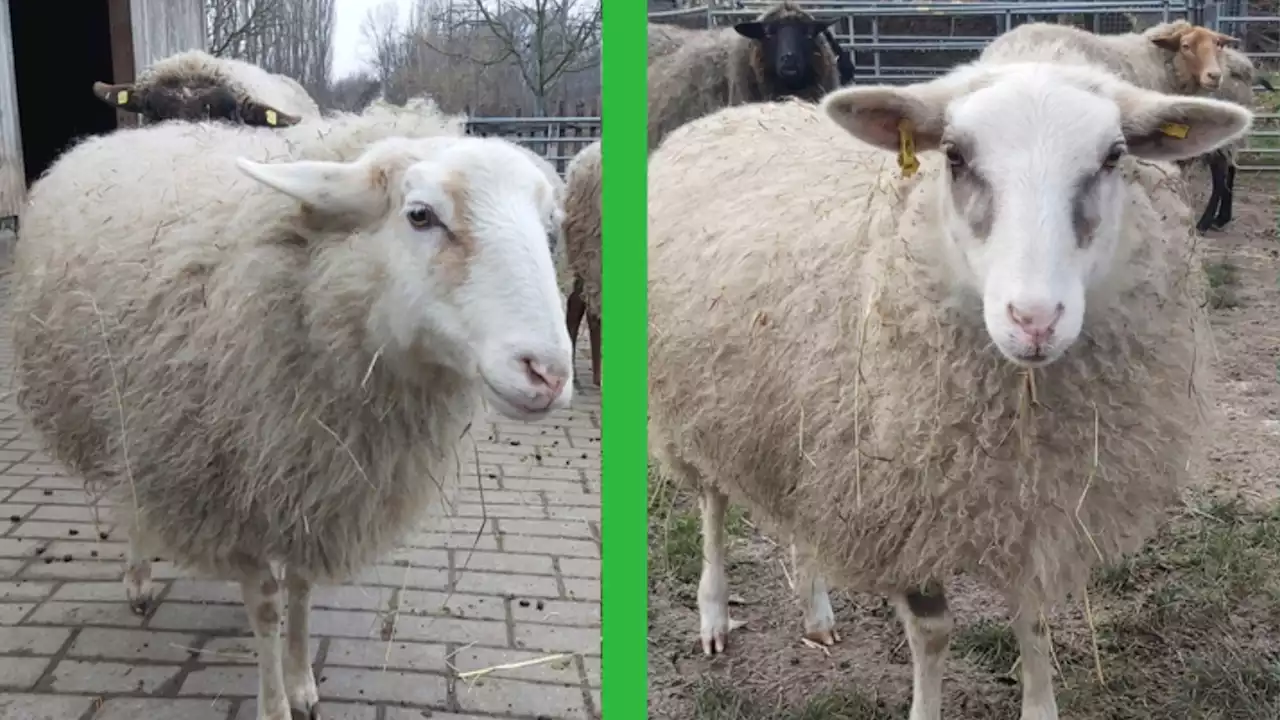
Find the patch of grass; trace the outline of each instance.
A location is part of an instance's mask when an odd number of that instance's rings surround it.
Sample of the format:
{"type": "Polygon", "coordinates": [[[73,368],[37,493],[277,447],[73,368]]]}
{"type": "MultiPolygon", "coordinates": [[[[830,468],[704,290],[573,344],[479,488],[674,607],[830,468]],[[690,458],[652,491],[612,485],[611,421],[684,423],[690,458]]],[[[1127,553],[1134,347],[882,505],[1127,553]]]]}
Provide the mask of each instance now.
{"type": "Polygon", "coordinates": [[[812,694],[805,704],[793,707],[765,707],[752,701],[738,689],[721,680],[711,679],[703,682],[696,688],[694,720],[893,720],[902,714],[888,707],[883,702],[854,688],[832,688],[812,694]]]}
{"type": "MultiPolygon", "coordinates": [[[[650,490],[649,511],[650,557],[655,567],[667,578],[682,584],[697,584],[700,575],[702,562],[701,516],[697,500],[694,495],[662,477],[654,466],[649,467],[649,484],[650,490]]],[[[726,512],[725,527],[727,535],[731,538],[744,536],[747,526],[744,509],[731,504],[726,512]]]]}
{"type": "Polygon", "coordinates": [[[959,629],[953,634],[951,642],[951,652],[958,657],[965,657],[978,666],[995,675],[1006,675],[1013,669],[1019,658],[1019,650],[1016,638],[1011,627],[1007,621],[985,619],[959,629]]]}
{"type": "Polygon", "coordinates": [[[1262,513],[1250,512],[1237,502],[1216,502],[1195,509],[1130,561],[1096,572],[1091,591],[1106,686],[1100,685],[1094,673],[1087,637],[1074,639],[1073,646],[1059,650],[1058,656],[1065,659],[1059,697],[1060,706],[1074,717],[1125,720],[1157,718],[1194,718],[1206,720],[1273,720],[1280,716],[1280,530],[1280,509],[1262,513]]]}
{"type": "Polygon", "coordinates": [[[1210,306],[1215,309],[1231,308],[1239,306],[1239,298],[1235,290],[1239,283],[1237,269],[1233,264],[1226,262],[1217,262],[1213,263],[1205,262],[1204,269],[1208,283],[1207,300],[1210,306]]]}

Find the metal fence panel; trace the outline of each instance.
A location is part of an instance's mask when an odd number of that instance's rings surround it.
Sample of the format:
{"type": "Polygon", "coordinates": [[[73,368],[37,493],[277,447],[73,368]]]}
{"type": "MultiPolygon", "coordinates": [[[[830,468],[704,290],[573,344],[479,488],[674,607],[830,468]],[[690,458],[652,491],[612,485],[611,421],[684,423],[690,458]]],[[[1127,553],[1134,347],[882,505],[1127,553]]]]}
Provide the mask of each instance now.
{"type": "MultiPolygon", "coordinates": [[[[816,17],[839,19],[831,28],[839,43],[852,50],[855,67],[854,83],[909,83],[927,80],[945,73],[958,64],[973,60],[992,39],[1022,23],[1037,21],[1074,25],[1101,34],[1140,31],[1159,23],[1183,18],[1240,38],[1244,52],[1280,87],[1280,12],[1276,11],[1277,0],[954,0],[914,2],[903,0],[798,0],[797,4],[816,17]]],[[[1243,169],[1280,169],[1280,94],[1261,97],[1255,132],[1250,135],[1241,158],[1243,169]]],[[[738,2],[735,7],[705,7],[649,13],[652,21],[691,27],[723,27],[758,16],[771,2],[738,2]]]]}
{"type": "Polygon", "coordinates": [[[554,117],[532,118],[500,117],[471,117],[467,124],[467,134],[485,137],[500,137],[526,146],[552,163],[562,176],[570,160],[580,150],[601,137],[602,124],[600,117],[554,117]]]}

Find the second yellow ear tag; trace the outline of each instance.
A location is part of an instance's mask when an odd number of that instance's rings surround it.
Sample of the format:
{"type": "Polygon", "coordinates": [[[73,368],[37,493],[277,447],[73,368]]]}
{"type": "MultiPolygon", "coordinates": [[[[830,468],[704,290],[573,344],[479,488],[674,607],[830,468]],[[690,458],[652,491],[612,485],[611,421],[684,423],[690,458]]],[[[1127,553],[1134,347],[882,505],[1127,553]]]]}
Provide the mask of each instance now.
{"type": "Polygon", "coordinates": [[[129,99],[129,95],[128,91],[123,90],[118,92],[117,97],[117,105],[123,105],[127,104],[129,99]]]}
{"type": "Polygon", "coordinates": [[[265,115],[266,121],[268,125],[273,126],[277,125],[277,113],[273,110],[266,110],[265,115]]]}
{"type": "Polygon", "coordinates": [[[1187,125],[1175,123],[1165,123],[1160,128],[1161,132],[1168,136],[1180,139],[1185,139],[1189,131],[1189,127],[1187,125]]]}
{"type": "Polygon", "coordinates": [[[919,162],[915,155],[912,123],[909,119],[903,118],[898,122],[899,146],[898,163],[904,177],[911,177],[919,169],[919,162]]]}

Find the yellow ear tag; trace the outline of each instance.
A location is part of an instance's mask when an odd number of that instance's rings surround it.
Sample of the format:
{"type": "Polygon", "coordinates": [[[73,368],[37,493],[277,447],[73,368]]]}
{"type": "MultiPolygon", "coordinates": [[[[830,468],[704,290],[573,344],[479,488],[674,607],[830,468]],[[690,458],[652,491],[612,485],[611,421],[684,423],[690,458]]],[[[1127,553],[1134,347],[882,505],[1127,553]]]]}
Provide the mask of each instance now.
{"type": "Polygon", "coordinates": [[[266,110],[265,115],[266,121],[268,125],[273,126],[277,125],[277,113],[273,110],[266,110]]]}
{"type": "Polygon", "coordinates": [[[898,122],[899,145],[898,163],[904,177],[911,177],[919,169],[919,163],[915,155],[912,122],[904,117],[898,122]]]}
{"type": "Polygon", "coordinates": [[[1180,139],[1185,139],[1189,131],[1188,125],[1173,123],[1165,123],[1160,128],[1161,132],[1168,136],[1180,139]]]}
{"type": "Polygon", "coordinates": [[[128,103],[129,95],[128,91],[123,90],[118,92],[117,97],[117,105],[124,105],[128,103]]]}

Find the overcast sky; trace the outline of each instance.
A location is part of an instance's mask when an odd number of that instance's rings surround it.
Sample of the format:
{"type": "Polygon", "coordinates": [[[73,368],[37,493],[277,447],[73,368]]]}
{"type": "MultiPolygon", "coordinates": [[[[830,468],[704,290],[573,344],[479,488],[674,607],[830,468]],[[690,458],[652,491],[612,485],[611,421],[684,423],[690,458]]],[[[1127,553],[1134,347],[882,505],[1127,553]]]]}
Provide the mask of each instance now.
{"type": "MultiPolygon", "coordinates": [[[[377,7],[388,0],[335,0],[335,23],[333,53],[333,76],[335,80],[353,74],[364,67],[369,57],[369,50],[361,34],[361,27],[369,11],[377,7]]],[[[412,5],[412,0],[390,0],[400,6],[402,23],[406,19],[412,5]]]]}

